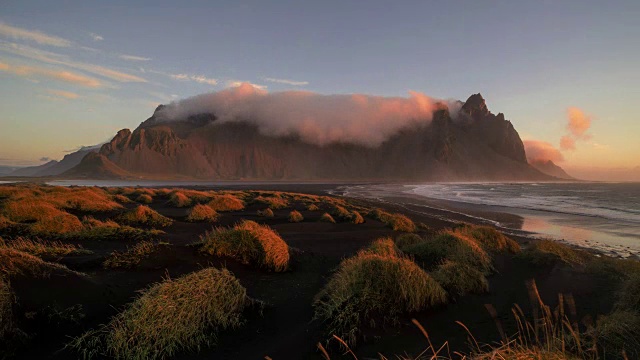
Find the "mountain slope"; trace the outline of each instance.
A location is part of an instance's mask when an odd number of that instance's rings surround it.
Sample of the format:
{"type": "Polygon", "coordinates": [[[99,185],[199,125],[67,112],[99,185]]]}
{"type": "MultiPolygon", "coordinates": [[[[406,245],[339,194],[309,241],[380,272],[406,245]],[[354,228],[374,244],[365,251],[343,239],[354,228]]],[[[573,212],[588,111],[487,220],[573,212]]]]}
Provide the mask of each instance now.
{"type": "Polygon", "coordinates": [[[78,150],[64,156],[62,160],[58,161],[54,160],[41,165],[21,168],[11,173],[9,176],[36,177],[49,176],[56,176],[65,172],[78,165],[85,156],[92,151],[99,150],[102,144],[99,145],[82,147],[78,150]]]}
{"type": "MultiPolygon", "coordinates": [[[[378,180],[391,181],[412,180],[416,181],[493,180],[540,180],[551,179],[527,164],[523,145],[517,132],[502,114],[494,115],[488,110],[481,94],[474,94],[465,102],[454,121],[447,109],[434,112],[432,121],[401,130],[376,147],[344,143],[332,143],[321,146],[302,141],[298,135],[270,136],[262,134],[257,126],[243,121],[219,122],[214,114],[200,114],[170,122],[162,121],[157,114],[163,107],[159,107],[153,115],[132,132],[127,129],[119,131],[112,141],[102,146],[99,153],[110,162],[103,161],[110,171],[102,171],[100,176],[130,174],[151,178],[183,177],[214,180],[246,179],[261,180],[378,180]]],[[[83,176],[93,176],[86,166],[83,176]]]]}
{"type": "Polygon", "coordinates": [[[544,161],[543,159],[538,161],[532,161],[530,164],[541,172],[546,174],[560,179],[571,180],[575,180],[575,178],[566,173],[565,170],[558,166],[550,160],[544,161]]]}

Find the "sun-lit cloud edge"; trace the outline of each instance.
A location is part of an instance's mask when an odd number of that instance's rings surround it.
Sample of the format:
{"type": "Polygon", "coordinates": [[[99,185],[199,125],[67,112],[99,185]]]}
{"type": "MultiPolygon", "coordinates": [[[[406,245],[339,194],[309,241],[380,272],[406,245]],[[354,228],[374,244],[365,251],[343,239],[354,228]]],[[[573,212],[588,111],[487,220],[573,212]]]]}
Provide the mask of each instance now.
{"type": "Polygon", "coordinates": [[[270,82],[283,84],[295,86],[305,86],[309,84],[309,82],[307,81],[298,81],[286,79],[268,77],[264,77],[263,80],[266,81],[270,82]]]}
{"type": "Polygon", "coordinates": [[[0,21],[0,35],[14,39],[33,41],[42,45],[46,45],[58,47],[69,47],[73,44],[71,41],[57,36],[49,35],[37,30],[30,30],[13,26],[0,21]]]}

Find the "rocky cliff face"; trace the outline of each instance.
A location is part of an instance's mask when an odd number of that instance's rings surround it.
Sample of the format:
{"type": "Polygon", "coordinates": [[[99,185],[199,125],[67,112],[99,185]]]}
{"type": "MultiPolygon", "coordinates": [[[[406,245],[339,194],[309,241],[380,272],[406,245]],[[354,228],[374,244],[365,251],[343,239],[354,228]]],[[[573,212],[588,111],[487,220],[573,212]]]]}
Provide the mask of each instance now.
{"type": "MultiPolygon", "coordinates": [[[[447,109],[437,111],[430,123],[403,129],[376,148],[346,143],[334,143],[322,146],[305,143],[297,136],[274,137],[261,134],[257,126],[244,122],[217,122],[214,114],[198,114],[179,121],[163,122],[154,115],[133,131],[122,130],[108,143],[100,148],[101,162],[110,165],[109,171],[102,173],[129,174],[151,178],[181,177],[214,180],[228,179],[293,180],[374,180],[397,181],[406,180],[419,181],[440,180],[543,180],[549,178],[527,164],[523,145],[517,132],[502,114],[492,115],[480,93],[471,96],[464,104],[457,118],[453,119],[447,109]]],[[[90,175],[86,169],[83,174],[90,175]]]]}

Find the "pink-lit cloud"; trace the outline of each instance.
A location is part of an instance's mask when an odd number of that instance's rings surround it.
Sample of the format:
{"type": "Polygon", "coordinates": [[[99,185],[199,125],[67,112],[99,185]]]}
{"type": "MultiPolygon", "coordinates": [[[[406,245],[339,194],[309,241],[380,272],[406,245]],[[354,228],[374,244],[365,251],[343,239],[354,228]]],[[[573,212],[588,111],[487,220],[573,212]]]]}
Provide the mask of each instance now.
{"type": "Polygon", "coordinates": [[[575,107],[571,107],[567,109],[568,119],[567,129],[574,138],[579,139],[587,138],[590,136],[585,132],[590,128],[591,124],[591,117],[585,114],[581,109],[575,107]]]}
{"type": "Polygon", "coordinates": [[[445,103],[416,92],[410,92],[409,97],[385,97],[360,94],[342,95],[323,95],[306,91],[290,91],[269,93],[248,83],[243,83],[238,86],[213,93],[204,94],[172,103],[157,114],[166,121],[183,119],[192,114],[205,113],[214,113],[220,122],[233,121],[250,121],[256,124],[262,133],[275,136],[290,135],[298,135],[306,142],[322,145],[334,142],[345,142],[361,144],[367,146],[377,146],[403,128],[417,124],[430,122],[434,110],[446,107],[445,103]]]}
{"type": "Polygon", "coordinates": [[[535,162],[542,161],[546,161],[550,160],[556,163],[564,161],[564,157],[560,151],[550,143],[548,142],[536,140],[524,140],[523,142],[525,149],[527,159],[530,163],[535,162]]]}
{"type": "Polygon", "coordinates": [[[67,71],[55,70],[40,67],[30,66],[24,66],[22,65],[16,66],[4,63],[0,63],[0,71],[8,72],[21,77],[41,77],[87,87],[94,88],[101,87],[102,83],[98,80],[84,75],[67,71]]]}
{"type": "Polygon", "coordinates": [[[560,140],[560,148],[564,151],[571,150],[575,150],[575,141],[572,137],[568,136],[563,136],[560,140]]]}

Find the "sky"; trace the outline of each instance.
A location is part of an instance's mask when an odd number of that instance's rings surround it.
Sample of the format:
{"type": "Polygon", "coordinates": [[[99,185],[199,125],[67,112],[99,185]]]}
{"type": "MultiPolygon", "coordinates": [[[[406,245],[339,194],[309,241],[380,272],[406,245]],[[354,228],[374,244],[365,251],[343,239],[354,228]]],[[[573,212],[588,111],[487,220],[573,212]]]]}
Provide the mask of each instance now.
{"type": "Polygon", "coordinates": [[[302,90],[326,94],[366,94],[408,97],[411,90],[436,98],[465,100],[469,95],[480,92],[494,113],[503,112],[525,140],[547,143],[559,152],[558,164],[570,171],[622,171],[640,166],[640,123],[636,104],[640,85],[640,1],[437,1],[182,1],[98,1],[4,0],[0,2],[0,165],[30,165],[61,158],[74,149],[107,141],[121,128],[134,128],[150,116],[157,105],[208,92],[216,92],[245,81],[269,91],[302,90]],[[572,120],[578,110],[583,121],[576,127],[572,120]]]}

